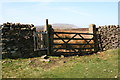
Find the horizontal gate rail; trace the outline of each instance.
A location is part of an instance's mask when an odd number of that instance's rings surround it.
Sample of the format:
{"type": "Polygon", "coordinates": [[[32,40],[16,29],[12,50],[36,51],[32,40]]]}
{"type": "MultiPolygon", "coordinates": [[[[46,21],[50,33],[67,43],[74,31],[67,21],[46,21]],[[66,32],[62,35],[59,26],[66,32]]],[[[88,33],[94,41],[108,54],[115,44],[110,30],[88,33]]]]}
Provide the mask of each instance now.
{"type": "Polygon", "coordinates": [[[80,44],[68,43],[67,44],[61,43],[55,43],[52,45],[95,45],[93,44],[80,44]]]}
{"type": "Polygon", "coordinates": [[[41,50],[47,50],[47,48],[40,48],[42,49],[38,49],[41,50]]]}
{"type": "Polygon", "coordinates": [[[67,56],[71,56],[82,55],[86,55],[84,54],[89,55],[93,53],[93,52],[89,53],[79,54],[75,53],[77,54],[71,54],[59,53],[54,53],[54,56],[58,56],[62,55],[67,56]]]}
{"type": "Polygon", "coordinates": [[[65,31],[67,32],[54,32],[54,30],[51,25],[48,24],[48,19],[46,19],[46,26],[44,27],[44,31],[40,32],[36,32],[36,35],[39,35],[36,37],[40,36],[41,37],[37,39],[41,39],[36,42],[38,42],[40,46],[39,50],[46,50],[48,55],[59,55],[64,54],[62,55],[69,53],[69,55],[86,54],[93,53],[98,50],[98,45],[99,41],[98,43],[97,38],[98,35],[96,33],[96,28],[95,28],[96,26],[95,25],[91,25],[89,29],[89,33],[83,33],[69,32],[65,31]],[[72,54],[72,53],[76,53],[77,54],[72,54]]]}
{"type": "Polygon", "coordinates": [[[61,40],[61,39],[67,40],[71,39],[72,40],[93,40],[93,38],[83,38],[85,39],[79,38],[72,38],[74,39],[68,38],[60,38],[62,39],[59,38],[52,38],[55,40],[61,40]]]}
{"type": "MultiPolygon", "coordinates": [[[[83,49],[81,50],[88,49],[94,49],[94,47],[90,47],[92,48],[73,48],[75,49],[83,49]]],[[[71,50],[72,48],[52,48],[55,49],[64,49],[71,50]]]]}
{"type": "Polygon", "coordinates": [[[56,40],[57,41],[58,40],[62,40],[63,43],[59,43],[53,42],[53,47],[54,45],[53,49],[53,53],[57,55],[62,55],[60,54],[66,55],[68,52],[68,55],[77,55],[78,53],[78,55],[94,53],[95,49],[94,51],[95,45],[95,44],[93,41],[92,43],[90,42],[94,40],[94,37],[86,38],[85,36],[85,38],[81,35],[90,35],[95,36],[95,34],[91,33],[80,33],[66,32],[55,32],[53,33],[56,37],[53,38],[54,42],[56,40]],[[84,40],[85,43],[70,43],[71,40],[84,40]],[[59,35],[60,34],[64,34],[62,35],[67,34],[72,34],[72,36],[71,37],[67,37],[65,38],[59,35]],[[76,37],[77,35],[77,39],[76,37]],[[66,40],[68,41],[65,41],[66,40]],[[58,46],[60,47],[57,47],[58,46]]]}
{"type": "Polygon", "coordinates": [[[79,53],[81,52],[53,52],[56,54],[62,54],[73,53],[81,54],[86,53],[93,53],[93,51],[89,52],[91,51],[82,51],[84,52],[79,53]]]}
{"type": "Polygon", "coordinates": [[[36,34],[47,34],[47,32],[36,32],[36,34]]]}
{"type": "Polygon", "coordinates": [[[67,32],[54,32],[54,34],[77,34],[90,35],[94,35],[96,34],[90,33],[79,33],[67,32]]]}

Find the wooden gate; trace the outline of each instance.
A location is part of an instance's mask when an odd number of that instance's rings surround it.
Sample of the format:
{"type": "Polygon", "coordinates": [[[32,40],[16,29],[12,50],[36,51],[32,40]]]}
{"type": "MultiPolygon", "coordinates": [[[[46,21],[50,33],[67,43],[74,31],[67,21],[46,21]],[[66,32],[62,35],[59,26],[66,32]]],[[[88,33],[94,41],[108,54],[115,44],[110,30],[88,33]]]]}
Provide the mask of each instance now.
{"type": "Polygon", "coordinates": [[[54,32],[53,45],[53,54],[58,55],[82,55],[91,54],[95,52],[96,52],[96,47],[97,47],[95,43],[95,36],[97,35],[90,33],[80,33],[66,32],[54,32]]]}
{"type": "Polygon", "coordinates": [[[47,33],[43,31],[38,31],[40,32],[35,32],[34,35],[34,44],[35,48],[34,46],[34,51],[43,50],[47,50],[47,44],[46,46],[47,42],[46,39],[47,33]]]}
{"type": "MultiPolygon", "coordinates": [[[[52,33],[54,32],[51,25],[48,25],[48,20],[46,20],[46,24],[43,31],[39,31],[38,33],[38,31],[34,32],[34,51],[40,51],[41,54],[43,52],[41,51],[46,51],[47,53],[47,55],[51,55],[53,51],[52,50],[52,46],[53,38],[52,40],[53,36],[52,38],[53,34],[52,33]]],[[[45,52],[44,54],[46,54],[45,52]]]]}
{"type": "MultiPolygon", "coordinates": [[[[44,29],[44,32],[43,32],[39,32],[40,35],[42,33],[42,38],[43,36],[42,41],[40,41],[40,45],[44,48],[46,48],[47,52],[47,55],[82,55],[91,54],[98,51],[97,35],[95,29],[96,31],[96,28],[93,24],[89,30],[90,31],[92,32],[90,33],[83,33],[67,32],[55,32],[51,25],[48,24],[48,19],[46,19],[46,25],[44,29]],[[41,45],[42,44],[44,45],[41,45]]],[[[38,40],[42,40],[40,39],[36,39],[38,40]]],[[[40,49],[39,47],[36,49],[40,49]]]]}

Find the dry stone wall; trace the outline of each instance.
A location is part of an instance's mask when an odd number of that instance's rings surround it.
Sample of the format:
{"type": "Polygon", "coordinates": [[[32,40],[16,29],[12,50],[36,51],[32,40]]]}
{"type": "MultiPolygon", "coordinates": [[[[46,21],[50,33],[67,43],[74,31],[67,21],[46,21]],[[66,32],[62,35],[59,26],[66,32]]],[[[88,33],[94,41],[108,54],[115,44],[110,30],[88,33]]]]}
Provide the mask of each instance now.
{"type": "Polygon", "coordinates": [[[119,37],[120,33],[120,25],[110,25],[106,26],[99,26],[97,30],[99,31],[97,32],[99,35],[100,48],[101,50],[105,50],[119,48],[120,47],[119,43],[120,41],[119,37]]]}
{"type": "MultiPolygon", "coordinates": [[[[37,37],[35,36],[36,34],[36,27],[35,29],[34,25],[15,23],[7,23],[9,22],[5,23],[1,25],[0,26],[1,41],[0,44],[1,47],[0,48],[2,48],[2,58],[25,58],[30,57],[36,55],[43,54],[45,53],[46,55],[46,51],[45,50],[42,54],[42,51],[40,51],[40,53],[36,51],[35,53],[36,48],[37,50],[38,42],[36,44],[37,37]]],[[[99,44],[99,50],[105,50],[118,48],[120,47],[119,43],[120,41],[119,37],[120,33],[120,25],[114,26],[116,25],[110,25],[106,26],[99,26],[98,28],[94,28],[96,29],[95,32],[97,29],[97,34],[99,35],[97,39],[98,41],[99,42],[95,44],[99,44]]],[[[38,44],[40,45],[43,43],[38,44]]],[[[43,37],[45,37],[44,35],[43,37]]]]}
{"type": "Polygon", "coordinates": [[[33,34],[35,30],[35,29],[34,25],[16,23],[17,24],[13,23],[7,23],[9,22],[5,23],[2,25],[1,25],[0,29],[1,27],[2,34],[1,32],[2,38],[1,37],[2,41],[2,44],[1,42],[2,48],[2,58],[6,58],[7,57],[12,58],[16,58],[23,57],[21,58],[28,57],[33,53],[34,49],[34,39],[33,34]]]}

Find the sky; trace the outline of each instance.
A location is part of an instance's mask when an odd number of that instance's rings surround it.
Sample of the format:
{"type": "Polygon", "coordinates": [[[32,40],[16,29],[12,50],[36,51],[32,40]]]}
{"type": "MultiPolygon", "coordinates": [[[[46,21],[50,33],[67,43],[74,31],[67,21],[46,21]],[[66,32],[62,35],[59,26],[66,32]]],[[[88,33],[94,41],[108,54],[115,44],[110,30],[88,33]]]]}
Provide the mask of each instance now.
{"type": "Polygon", "coordinates": [[[88,27],[90,23],[91,24],[96,24],[97,26],[108,25],[117,25],[118,23],[118,2],[108,2],[110,1],[106,2],[80,2],[76,1],[74,2],[72,1],[66,2],[48,1],[50,2],[35,1],[27,2],[29,1],[23,2],[25,1],[18,2],[20,1],[16,1],[11,2],[3,2],[0,8],[1,9],[1,13],[0,17],[1,17],[0,23],[10,22],[15,23],[19,22],[20,23],[30,24],[39,25],[44,25],[45,23],[45,19],[48,19],[50,25],[51,24],[61,23],[64,24],[73,24],[79,27],[88,27]]]}
{"type": "Polygon", "coordinates": [[[120,1],[118,4],[118,25],[120,25],[120,1]]]}

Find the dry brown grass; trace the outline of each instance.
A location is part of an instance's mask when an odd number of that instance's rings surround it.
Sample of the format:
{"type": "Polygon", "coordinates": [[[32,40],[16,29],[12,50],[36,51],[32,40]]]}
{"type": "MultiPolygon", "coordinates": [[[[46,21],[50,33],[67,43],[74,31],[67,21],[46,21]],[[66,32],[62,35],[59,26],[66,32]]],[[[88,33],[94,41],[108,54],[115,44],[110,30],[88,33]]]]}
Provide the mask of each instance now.
{"type": "MultiPolygon", "coordinates": [[[[68,46],[66,45],[60,46],[62,45],[56,45],[55,48],[60,48],[61,47],[66,49],[58,50],[59,53],[59,51],[62,52],[60,51],[65,52],[74,52],[74,50],[68,50],[69,47],[74,48],[90,48],[95,46],[91,45],[93,46],[88,45],[84,46],[85,45],[72,45],[68,46]]],[[[70,30],[55,30],[55,32],[70,32],[83,33],[87,33],[90,31],[81,31],[75,30],[77,31],[73,30],[74,31],[70,30]]],[[[67,43],[80,44],[86,44],[88,43],[84,40],[71,40],[67,43]]],[[[64,38],[71,38],[76,34],[59,34],[58,33],[59,37],[64,38]]],[[[94,49],[86,49],[82,50],[78,49],[74,49],[77,51],[94,51],[94,49]]],[[[82,37],[87,38],[92,38],[91,35],[81,35],[82,37]]],[[[54,40],[54,43],[65,43],[61,40],[54,40]]],[[[73,38],[82,38],[78,35],[75,37],[73,38]]],[[[94,42],[92,39],[89,43],[93,44],[94,42]]],[[[59,38],[55,35],[54,36],[55,38],[59,38]]],[[[66,42],[69,40],[64,40],[66,42]]]]}
{"type": "MultiPolygon", "coordinates": [[[[95,46],[91,45],[93,46],[87,45],[83,46],[85,45],[68,45],[70,46],[66,45],[55,45],[54,48],[66,48],[64,49],[60,49],[56,52],[76,52],[73,50],[69,48],[80,48],[78,49],[74,49],[78,52],[79,51],[94,51],[94,49],[87,49],[81,50],[81,48],[90,48],[95,46]]],[[[61,29],[56,29],[53,31],[58,32],[69,32],[82,33],[89,33],[89,31],[88,30],[82,31],[81,31],[78,29],[67,29],[69,30],[61,29]]],[[[67,43],[73,44],[71,43],[76,44],[86,44],[88,43],[84,40],[71,40],[67,43]]],[[[71,38],[76,34],[58,34],[59,37],[64,38],[71,38]]],[[[90,35],[80,35],[84,38],[92,38],[92,36],[90,35]]],[[[54,43],[65,43],[61,40],[54,40],[54,43]]],[[[78,35],[75,37],[73,38],[82,38],[78,35]]],[[[94,42],[92,39],[89,43],[93,44],[94,42]]],[[[54,38],[58,38],[55,34],[54,37],[54,38]]],[[[66,42],[69,40],[64,40],[66,42]]],[[[40,38],[40,35],[39,36],[40,38]]]]}

